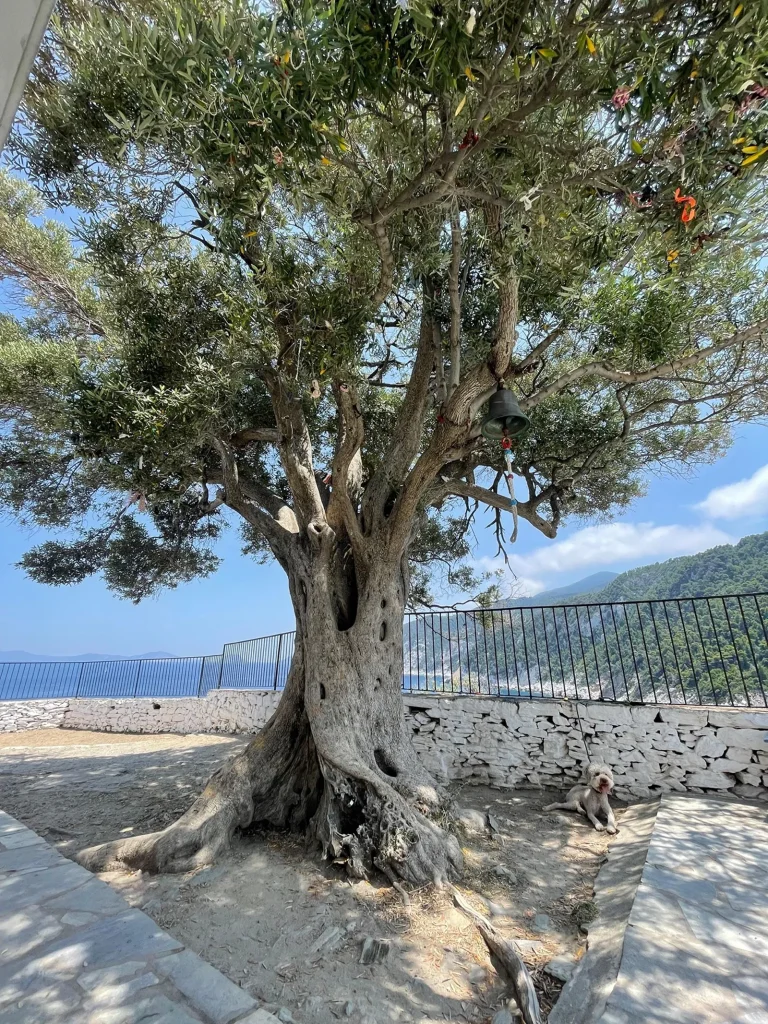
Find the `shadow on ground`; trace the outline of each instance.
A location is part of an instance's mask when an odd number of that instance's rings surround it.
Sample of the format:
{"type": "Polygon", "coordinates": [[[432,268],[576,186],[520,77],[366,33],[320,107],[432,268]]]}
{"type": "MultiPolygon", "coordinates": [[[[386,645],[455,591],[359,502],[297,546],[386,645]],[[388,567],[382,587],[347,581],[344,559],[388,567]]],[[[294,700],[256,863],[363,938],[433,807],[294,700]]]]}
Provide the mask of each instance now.
{"type": "MultiPolygon", "coordinates": [[[[394,1022],[488,1021],[503,993],[475,927],[453,905],[449,894],[427,887],[414,893],[409,913],[391,887],[348,881],[337,867],[320,863],[295,836],[258,833],[237,838],[230,857],[217,866],[191,875],[157,877],[117,872],[103,876],[132,903],[271,1009],[288,1008],[298,1024],[329,1024],[341,1018],[364,1024],[394,1022]],[[382,964],[359,964],[361,944],[366,936],[387,940],[391,949],[382,964]]],[[[0,806],[39,833],[68,856],[95,843],[165,827],[187,808],[213,771],[244,746],[245,738],[199,737],[135,737],[134,743],[113,743],[102,734],[99,745],[0,749],[0,806]]],[[[572,913],[591,898],[592,884],[609,839],[575,816],[540,811],[552,797],[551,791],[498,791],[483,787],[455,788],[455,796],[477,824],[461,836],[466,862],[465,891],[505,935],[528,940],[526,954],[546,1012],[559,987],[542,969],[552,956],[565,952],[578,954],[582,941],[572,913]],[[488,811],[496,828],[486,827],[488,811]]]]}

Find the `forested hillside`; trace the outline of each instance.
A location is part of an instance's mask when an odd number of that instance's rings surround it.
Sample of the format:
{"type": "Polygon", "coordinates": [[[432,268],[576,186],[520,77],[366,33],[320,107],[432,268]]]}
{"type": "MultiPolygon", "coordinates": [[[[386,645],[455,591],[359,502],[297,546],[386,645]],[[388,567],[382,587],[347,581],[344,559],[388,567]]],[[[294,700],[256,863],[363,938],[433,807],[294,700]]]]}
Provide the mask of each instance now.
{"type": "Polygon", "coordinates": [[[623,573],[598,591],[570,599],[564,599],[561,603],[579,603],[597,600],[601,602],[768,592],[768,532],[745,537],[735,545],[721,545],[695,555],[680,557],[636,568],[623,573]]]}

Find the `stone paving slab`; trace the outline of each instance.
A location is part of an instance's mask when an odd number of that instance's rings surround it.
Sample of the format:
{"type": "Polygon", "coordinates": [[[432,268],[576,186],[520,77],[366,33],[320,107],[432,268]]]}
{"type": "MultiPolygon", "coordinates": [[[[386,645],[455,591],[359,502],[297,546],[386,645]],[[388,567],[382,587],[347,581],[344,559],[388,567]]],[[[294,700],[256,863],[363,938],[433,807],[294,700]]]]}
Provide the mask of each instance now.
{"type": "MultiPolygon", "coordinates": [[[[609,845],[607,857],[596,878],[594,899],[600,910],[599,917],[588,926],[589,947],[550,1013],[549,1024],[593,1024],[601,1017],[615,983],[621,960],[625,930],[642,874],[658,807],[658,801],[630,806],[621,817],[619,836],[609,845]]],[[[641,1021],[629,1020],[620,1024],[642,1024],[644,1017],[641,1021]]],[[[603,1024],[610,1024],[607,1017],[603,1024]]]]}
{"type": "Polygon", "coordinates": [[[158,926],[149,916],[131,906],[105,883],[80,866],[70,862],[29,829],[0,810],[0,1021],[4,1024],[196,1024],[278,1024],[277,1018],[261,1009],[248,994],[158,926]]]}
{"type": "Polygon", "coordinates": [[[768,903],[764,881],[768,867],[768,812],[761,806],[703,797],[664,796],[658,813],[642,875],[625,933],[618,977],[598,1024],[768,1024],[768,903]]]}
{"type": "Polygon", "coordinates": [[[4,914],[21,909],[29,905],[39,905],[50,898],[62,895],[82,885],[93,876],[83,868],[60,856],[54,867],[27,874],[14,872],[0,873],[0,907],[4,914]]]}

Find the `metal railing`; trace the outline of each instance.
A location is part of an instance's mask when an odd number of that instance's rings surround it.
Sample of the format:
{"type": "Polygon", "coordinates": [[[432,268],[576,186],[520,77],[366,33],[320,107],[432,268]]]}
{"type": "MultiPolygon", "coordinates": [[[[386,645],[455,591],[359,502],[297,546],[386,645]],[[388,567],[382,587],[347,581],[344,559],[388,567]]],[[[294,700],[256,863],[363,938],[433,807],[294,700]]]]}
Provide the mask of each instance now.
{"type": "Polygon", "coordinates": [[[573,698],[650,703],[768,706],[768,633],[766,629],[767,594],[707,597],[422,613],[407,616],[404,628],[404,689],[533,698],[573,698]]]}
{"type": "Polygon", "coordinates": [[[285,686],[294,650],[295,632],[294,631],[226,644],[223,649],[219,687],[231,689],[281,689],[285,686]]]}
{"type": "Polygon", "coordinates": [[[0,700],[29,699],[48,699],[88,697],[163,697],[204,696],[209,690],[218,686],[221,673],[222,655],[193,657],[79,662],[18,662],[0,663],[0,700]]]}
{"type": "MultiPolygon", "coordinates": [[[[632,702],[766,707],[768,682],[768,593],[742,595],[414,613],[404,617],[403,690],[532,698],[571,698],[632,702]]],[[[221,656],[73,663],[0,663],[0,699],[91,697],[164,697],[203,696],[213,689],[281,689],[285,684],[293,654],[295,633],[288,632],[225,645],[221,656]]]]}

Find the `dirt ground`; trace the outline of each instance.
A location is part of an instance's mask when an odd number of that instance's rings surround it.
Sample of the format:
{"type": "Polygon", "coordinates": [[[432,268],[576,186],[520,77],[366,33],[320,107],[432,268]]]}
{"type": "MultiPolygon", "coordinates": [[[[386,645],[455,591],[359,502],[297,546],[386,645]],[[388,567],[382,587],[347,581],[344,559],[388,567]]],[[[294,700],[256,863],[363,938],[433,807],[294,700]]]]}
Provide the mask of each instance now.
{"type": "MultiPolygon", "coordinates": [[[[230,860],[193,874],[162,877],[116,872],[102,876],[128,899],[274,1012],[286,1008],[298,1024],[331,1024],[340,1019],[355,1024],[487,1022],[502,1003],[505,990],[471,921],[454,906],[450,893],[429,887],[411,893],[410,910],[387,884],[348,881],[341,869],[322,863],[291,835],[256,832],[236,839],[230,860]],[[360,965],[361,944],[366,936],[387,940],[391,950],[381,964],[360,965]]],[[[213,770],[245,744],[243,737],[197,736],[142,736],[43,730],[0,736],[0,807],[30,826],[67,856],[97,842],[165,827],[186,808],[213,770]]],[[[555,954],[581,955],[584,939],[573,916],[591,898],[592,884],[610,839],[574,815],[541,812],[552,791],[502,791],[481,787],[453,787],[466,825],[461,840],[467,867],[461,889],[506,937],[528,940],[524,954],[540,996],[544,1020],[561,986],[542,969],[555,954]]]]}

